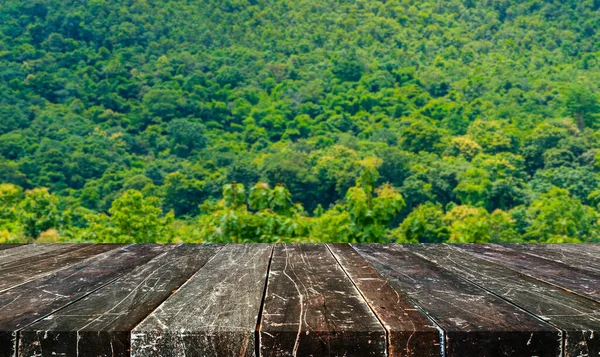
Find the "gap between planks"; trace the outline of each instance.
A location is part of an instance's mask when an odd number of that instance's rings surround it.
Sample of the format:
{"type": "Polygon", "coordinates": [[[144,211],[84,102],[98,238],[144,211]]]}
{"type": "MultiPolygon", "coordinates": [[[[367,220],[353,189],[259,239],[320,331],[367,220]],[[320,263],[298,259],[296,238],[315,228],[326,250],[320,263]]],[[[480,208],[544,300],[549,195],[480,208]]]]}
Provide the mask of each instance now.
{"type": "Polygon", "coordinates": [[[386,338],[384,329],[324,244],[294,245],[276,245],[269,281],[261,327],[261,351],[264,356],[320,356],[325,355],[374,356],[385,357],[386,338]]]}
{"type": "Polygon", "coordinates": [[[326,247],[348,279],[354,287],[354,288],[359,294],[363,300],[369,308],[378,321],[381,326],[386,333],[386,340],[385,355],[389,357],[390,345],[390,331],[388,330],[378,314],[376,312],[362,292],[355,283],[354,281],[348,273],[346,269],[338,259],[331,249],[330,244],[325,244],[326,247]]]}
{"type": "MultiPolygon", "coordinates": [[[[529,315],[533,318],[537,319],[546,323],[552,326],[561,332],[561,351],[559,357],[563,357],[565,354],[566,335],[567,331],[564,330],[558,326],[554,323],[542,319],[537,315],[502,296],[472,280],[459,275],[454,272],[453,271],[442,266],[436,261],[431,259],[425,255],[419,254],[417,253],[409,247],[410,253],[420,257],[436,265],[440,266],[451,273],[456,277],[465,281],[495,296],[529,315]]],[[[547,282],[537,279],[535,279],[544,284],[547,282]]],[[[450,246],[449,246],[450,249],[456,249],[450,246]]],[[[484,262],[486,260],[480,259],[484,262]]],[[[515,271],[517,273],[521,272],[515,271]]],[[[506,269],[513,270],[508,268],[506,269]]]]}
{"type": "MultiPolygon", "coordinates": [[[[113,279],[81,296],[50,312],[41,316],[35,320],[23,326],[16,331],[15,332],[16,335],[15,342],[17,345],[20,338],[20,331],[44,319],[69,306],[85,298],[108,285],[111,284],[120,278],[119,276],[113,279]]],[[[100,255],[107,254],[127,247],[131,245],[124,245],[100,254],[92,256],[79,263],[81,263],[92,260],[100,255]]],[[[57,272],[61,270],[70,268],[72,266],[69,266],[53,271],[49,274],[39,277],[39,279],[57,272]]],[[[23,285],[31,281],[27,281],[23,283],[15,286],[10,289],[23,285]]],[[[19,347],[15,345],[15,356],[17,355],[18,351],[16,347],[19,347]]],[[[4,291],[10,290],[9,288],[4,291]]]]}
{"type": "Polygon", "coordinates": [[[262,297],[260,306],[258,314],[257,324],[256,325],[254,334],[255,338],[255,356],[260,357],[261,343],[260,330],[262,319],[267,290],[269,274],[271,269],[271,265],[275,248],[274,244],[271,249],[271,253],[267,267],[264,285],[262,297]]]}
{"type": "MultiPolygon", "coordinates": [[[[349,274],[348,269],[335,254],[330,244],[323,244],[338,266],[343,271],[345,275],[379,323],[385,332],[386,342],[385,356],[390,356],[390,338],[391,331],[386,327],[384,322],[367,298],[364,293],[349,274]]],[[[262,296],[258,312],[258,316],[254,330],[255,346],[255,353],[256,357],[261,357],[261,327],[265,302],[275,249],[276,245],[271,245],[271,250],[267,266],[262,292],[262,296]]],[[[458,247],[448,247],[454,250],[475,258],[501,265],[506,269],[522,275],[535,279],[541,283],[550,285],[582,297],[591,301],[595,301],[594,300],[553,283],[510,267],[474,254],[458,247]]],[[[483,286],[475,282],[468,278],[455,274],[449,269],[442,267],[445,270],[451,272],[454,276],[467,282],[512,305],[522,311],[535,318],[540,318],[536,314],[483,286]]],[[[15,332],[18,342],[20,337],[20,330],[65,308],[83,299],[117,280],[121,278],[120,276],[107,282],[101,286],[47,314],[40,317],[28,325],[23,327],[15,332]]],[[[409,302],[440,331],[441,339],[441,356],[445,355],[444,341],[446,334],[444,330],[440,328],[431,316],[424,311],[409,297],[405,295],[405,299],[409,302]]],[[[565,352],[565,330],[551,323],[543,321],[553,326],[562,332],[562,356],[565,352]]],[[[419,254],[409,248],[409,254],[417,256],[431,263],[440,266],[437,262],[419,254]]],[[[187,279],[176,291],[186,285],[197,272],[187,279]]],[[[214,259],[220,247],[209,260],[209,261],[214,259]]],[[[353,245],[347,244],[354,252],[356,249],[353,245]]],[[[552,260],[542,257],[537,257],[545,260],[552,261],[552,260]]],[[[518,250],[523,253],[529,255],[526,251],[518,250]]],[[[128,247],[127,245],[119,247],[120,248],[128,247]]],[[[558,264],[565,265],[564,263],[558,262],[558,264]]],[[[366,265],[370,263],[365,260],[366,265]]]]}
{"type": "MultiPolygon", "coordinates": [[[[582,269],[572,266],[560,261],[556,261],[541,257],[529,254],[524,250],[516,249],[497,244],[478,245],[464,244],[451,245],[453,248],[477,258],[493,263],[498,264],[523,275],[579,296],[596,303],[600,303],[600,297],[595,289],[592,293],[581,289],[579,284],[571,284],[574,277],[563,278],[558,275],[556,277],[539,270],[539,266],[532,266],[528,263],[526,267],[518,267],[517,261],[521,258],[530,257],[532,261],[537,260],[545,263],[547,267],[552,267],[563,271],[568,270],[581,272],[580,278],[587,275],[582,269]],[[508,257],[505,255],[513,253],[518,258],[508,257]],[[489,250],[492,256],[487,256],[485,250],[489,250]],[[494,253],[499,256],[493,256],[494,253]]],[[[598,280],[598,274],[592,273],[596,278],[596,283],[598,280]]]]}
{"type": "MultiPolygon", "coordinates": [[[[387,340],[387,357],[395,357],[397,353],[401,356],[404,356],[403,352],[395,352],[396,349],[392,341],[392,333],[391,328],[385,325],[384,318],[380,316],[375,307],[370,303],[368,298],[358,286],[355,282],[348,270],[337,257],[330,245],[330,243],[326,244],[326,245],[340,266],[344,271],[350,280],[381,324],[386,332],[387,340]]],[[[431,327],[436,329],[439,335],[439,345],[440,349],[439,354],[442,357],[446,357],[445,345],[446,337],[446,331],[436,322],[434,318],[427,313],[417,302],[407,295],[402,294],[402,297],[420,316],[431,324],[431,327]]],[[[355,248],[354,244],[347,244],[350,248],[354,252],[363,260],[365,264],[377,271],[355,248]]],[[[387,281],[391,289],[396,290],[396,294],[400,294],[397,290],[389,284],[389,280],[378,272],[375,273],[381,277],[381,279],[387,281]]],[[[406,354],[410,354],[410,351],[407,346],[406,354]]],[[[414,333],[418,332],[414,324],[415,329],[414,333]]]]}

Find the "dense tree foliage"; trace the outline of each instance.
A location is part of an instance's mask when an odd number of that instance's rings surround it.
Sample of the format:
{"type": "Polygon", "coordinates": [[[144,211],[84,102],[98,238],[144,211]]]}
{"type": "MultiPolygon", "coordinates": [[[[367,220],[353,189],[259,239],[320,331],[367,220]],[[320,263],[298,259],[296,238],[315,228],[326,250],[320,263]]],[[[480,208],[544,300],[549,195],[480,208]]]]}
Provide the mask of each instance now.
{"type": "Polygon", "coordinates": [[[600,0],[527,0],[523,1],[345,0],[150,0],[28,1],[6,0],[0,11],[0,241],[58,241],[148,242],[331,241],[356,242],[584,242],[600,240],[600,0]]]}

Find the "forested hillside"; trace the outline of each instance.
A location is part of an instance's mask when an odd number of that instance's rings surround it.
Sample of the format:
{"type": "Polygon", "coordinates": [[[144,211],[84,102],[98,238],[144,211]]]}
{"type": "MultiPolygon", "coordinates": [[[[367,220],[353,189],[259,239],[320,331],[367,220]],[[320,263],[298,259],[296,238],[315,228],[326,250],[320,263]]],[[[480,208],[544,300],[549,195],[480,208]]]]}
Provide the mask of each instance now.
{"type": "Polygon", "coordinates": [[[87,0],[5,0],[0,7],[0,242],[31,241],[171,242],[312,241],[365,242],[600,242],[600,0],[355,0],[87,0]]]}

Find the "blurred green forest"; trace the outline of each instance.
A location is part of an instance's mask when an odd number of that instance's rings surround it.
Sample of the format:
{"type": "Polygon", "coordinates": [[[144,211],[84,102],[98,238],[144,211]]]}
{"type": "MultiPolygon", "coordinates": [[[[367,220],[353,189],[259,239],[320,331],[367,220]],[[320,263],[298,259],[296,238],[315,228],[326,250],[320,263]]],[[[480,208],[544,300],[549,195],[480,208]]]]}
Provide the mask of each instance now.
{"type": "Polygon", "coordinates": [[[162,242],[600,242],[600,0],[346,0],[142,0],[34,1],[4,0],[0,6],[0,242],[39,241],[162,242]]]}

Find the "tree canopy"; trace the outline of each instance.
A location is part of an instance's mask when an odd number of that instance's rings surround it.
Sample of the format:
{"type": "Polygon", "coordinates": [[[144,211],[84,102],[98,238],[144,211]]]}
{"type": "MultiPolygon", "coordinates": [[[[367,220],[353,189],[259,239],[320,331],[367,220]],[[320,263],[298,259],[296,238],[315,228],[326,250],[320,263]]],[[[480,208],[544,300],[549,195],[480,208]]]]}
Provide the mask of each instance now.
{"type": "Polygon", "coordinates": [[[600,240],[600,4],[599,0],[450,1],[418,0],[322,0],[254,0],[28,1],[6,0],[0,11],[0,242],[35,241],[172,242],[587,242],[600,240]]]}

